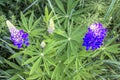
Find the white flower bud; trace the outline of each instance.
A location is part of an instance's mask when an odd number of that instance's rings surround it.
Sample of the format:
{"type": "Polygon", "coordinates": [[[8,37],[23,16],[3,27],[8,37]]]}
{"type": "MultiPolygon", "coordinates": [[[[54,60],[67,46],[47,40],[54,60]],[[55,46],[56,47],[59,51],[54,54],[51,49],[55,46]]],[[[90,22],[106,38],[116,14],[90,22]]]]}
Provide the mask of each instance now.
{"type": "Polygon", "coordinates": [[[19,32],[18,28],[17,30],[16,27],[8,20],[7,19],[6,23],[8,27],[11,34],[13,34],[19,32]]]}
{"type": "Polygon", "coordinates": [[[49,23],[48,30],[46,30],[50,33],[53,33],[55,29],[54,26],[54,22],[52,18],[51,18],[49,23]]]}
{"type": "Polygon", "coordinates": [[[43,41],[42,41],[40,46],[42,47],[40,48],[44,48],[46,45],[47,44],[43,41]]]}

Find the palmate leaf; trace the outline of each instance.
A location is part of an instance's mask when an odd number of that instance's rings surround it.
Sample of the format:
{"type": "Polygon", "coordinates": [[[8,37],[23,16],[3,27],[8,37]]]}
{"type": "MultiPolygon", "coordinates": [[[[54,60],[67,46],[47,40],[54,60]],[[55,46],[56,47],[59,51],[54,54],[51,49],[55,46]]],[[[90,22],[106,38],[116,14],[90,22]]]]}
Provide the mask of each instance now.
{"type": "Polygon", "coordinates": [[[68,24],[67,31],[68,32],[57,30],[60,31],[55,33],[55,38],[57,42],[55,43],[59,43],[60,42],[60,44],[58,44],[57,48],[57,52],[58,54],[64,52],[64,50],[66,55],[67,52],[68,59],[70,57],[71,53],[74,55],[78,54],[77,53],[77,51],[80,45],[81,46],[80,42],[81,43],[82,43],[81,39],[82,40],[83,33],[86,31],[82,30],[82,32],[80,31],[81,29],[82,28],[78,27],[73,28],[73,24],[71,23],[69,26],[68,24]],[[65,50],[66,48],[67,50],[65,52],[65,50]]]}
{"type": "Polygon", "coordinates": [[[36,29],[36,28],[38,25],[41,18],[39,18],[36,20],[34,19],[34,15],[35,16],[33,12],[32,13],[30,16],[31,17],[26,18],[28,17],[24,17],[26,16],[21,12],[21,22],[19,22],[20,26],[26,30],[29,34],[31,37],[39,37],[40,33],[45,30],[43,29],[39,29],[41,28],[36,29]]]}

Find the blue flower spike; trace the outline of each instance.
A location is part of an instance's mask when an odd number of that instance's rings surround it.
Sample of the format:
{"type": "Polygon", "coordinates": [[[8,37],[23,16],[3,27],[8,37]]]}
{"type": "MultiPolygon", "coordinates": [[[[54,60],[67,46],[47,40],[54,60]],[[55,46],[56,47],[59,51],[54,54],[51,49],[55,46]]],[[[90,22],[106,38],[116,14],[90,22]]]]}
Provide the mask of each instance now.
{"type": "Polygon", "coordinates": [[[22,48],[23,43],[24,44],[27,46],[29,45],[28,33],[26,33],[22,30],[18,30],[8,19],[6,22],[6,23],[8,27],[11,34],[11,41],[13,42],[14,46],[17,46],[18,48],[22,48]]]}
{"type": "Polygon", "coordinates": [[[103,41],[106,36],[107,31],[106,27],[105,29],[101,23],[93,23],[93,25],[92,23],[88,29],[88,31],[85,35],[83,39],[83,46],[86,46],[86,50],[88,51],[90,49],[94,50],[99,48],[103,45],[103,41]]]}

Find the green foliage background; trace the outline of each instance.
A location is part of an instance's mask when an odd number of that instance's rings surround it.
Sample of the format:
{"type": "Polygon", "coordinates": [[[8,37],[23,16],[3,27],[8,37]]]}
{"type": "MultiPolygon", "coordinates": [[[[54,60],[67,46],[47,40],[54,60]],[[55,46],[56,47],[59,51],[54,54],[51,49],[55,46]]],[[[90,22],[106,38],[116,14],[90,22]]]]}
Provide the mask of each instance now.
{"type": "Polygon", "coordinates": [[[120,0],[0,0],[0,80],[119,80],[120,78],[120,57],[119,59],[120,53],[120,9],[120,0]],[[93,50],[86,51],[82,45],[83,41],[82,39],[87,30],[88,26],[95,22],[100,22],[108,29],[107,36],[104,41],[104,45],[100,49],[92,51],[93,50]],[[10,20],[18,29],[22,29],[29,34],[30,46],[26,47],[24,46],[20,49],[14,46],[10,40],[10,34],[6,24],[6,20],[10,20]],[[47,30],[49,26],[50,21],[51,17],[53,19],[55,27],[53,34],[49,34],[47,30]],[[41,43],[43,40],[46,44],[45,48],[41,48],[41,43]]]}

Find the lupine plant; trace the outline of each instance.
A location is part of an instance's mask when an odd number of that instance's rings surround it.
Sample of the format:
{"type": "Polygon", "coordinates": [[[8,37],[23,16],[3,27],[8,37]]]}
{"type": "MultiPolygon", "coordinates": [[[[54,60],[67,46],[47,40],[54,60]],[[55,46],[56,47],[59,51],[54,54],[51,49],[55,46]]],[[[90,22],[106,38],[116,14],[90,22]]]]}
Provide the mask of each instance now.
{"type": "Polygon", "coordinates": [[[27,0],[20,0],[12,1],[1,0],[0,3],[0,43],[0,80],[120,80],[120,69],[119,67],[120,65],[119,61],[120,61],[119,55],[120,57],[120,21],[119,14],[120,0],[27,0]]]}

